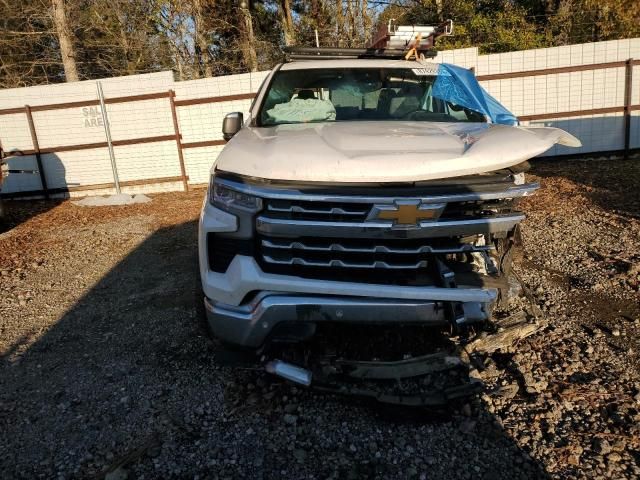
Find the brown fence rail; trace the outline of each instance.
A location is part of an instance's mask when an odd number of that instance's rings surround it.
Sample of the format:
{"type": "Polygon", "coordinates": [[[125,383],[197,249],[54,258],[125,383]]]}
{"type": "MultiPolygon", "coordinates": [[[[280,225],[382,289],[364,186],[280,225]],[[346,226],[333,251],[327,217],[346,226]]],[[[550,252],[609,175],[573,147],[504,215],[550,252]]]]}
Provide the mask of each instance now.
{"type": "Polygon", "coordinates": [[[477,79],[480,81],[485,81],[507,79],[538,76],[576,72],[594,70],[625,67],[629,62],[632,65],[640,65],[640,60],[629,59],[625,61],[608,62],[602,63],[560,67],[534,70],[529,70],[496,74],[477,75],[477,79]]]}
{"type": "Polygon", "coordinates": [[[187,106],[200,104],[213,103],[217,103],[221,102],[243,100],[252,99],[255,97],[255,93],[249,93],[245,94],[239,94],[223,96],[208,97],[180,100],[175,101],[176,106],[187,106]]]}
{"type": "MultiPolygon", "coordinates": [[[[89,106],[99,106],[100,104],[99,100],[88,100],[84,101],[68,102],[63,103],[49,104],[34,106],[30,106],[32,112],[47,111],[53,110],[75,108],[89,106]]],[[[105,104],[111,104],[132,102],[157,99],[162,98],[166,98],[170,96],[170,92],[159,92],[157,93],[153,93],[130,96],[114,97],[105,100],[105,104]]],[[[24,107],[15,107],[17,108],[0,109],[0,115],[24,113],[24,107]]]]}
{"type": "MultiPolygon", "coordinates": [[[[48,147],[30,150],[23,150],[8,152],[9,155],[16,156],[21,155],[23,156],[41,153],[41,154],[61,152],[83,150],[101,148],[106,148],[109,144],[106,141],[83,144],[79,144],[58,146],[48,147]]],[[[145,137],[121,140],[112,140],[112,146],[123,146],[148,143],[167,141],[171,141],[175,139],[175,135],[164,135],[160,136],[145,137]]]]}
{"type": "MultiPolygon", "coordinates": [[[[183,153],[183,149],[225,145],[225,140],[215,139],[183,143],[177,113],[177,108],[194,105],[253,99],[256,93],[250,93],[176,100],[174,90],[164,92],[160,92],[104,99],[105,104],[112,104],[168,98],[172,116],[174,134],[112,141],[112,146],[120,146],[169,141],[176,141],[181,175],[177,177],[168,177],[120,182],[124,186],[128,186],[181,181],[185,191],[189,188],[183,153]]],[[[640,110],[640,105],[631,105],[633,85],[633,67],[640,64],[640,60],[629,59],[625,61],[608,62],[593,64],[483,75],[476,76],[479,81],[485,81],[521,78],[615,68],[625,68],[625,82],[624,105],[611,107],[526,115],[518,116],[521,121],[541,120],[613,113],[624,113],[624,146],[623,153],[626,158],[630,150],[630,138],[631,112],[640,110]]],[[[107,141],[83,144],[43,147],[39,145],[36,129],[33,121],[32,112],[37,112],[100,105],[99,100],[81,101],[0,109],[0,115],[26,114],[32,139],[33,149],[20,151],[6,152],[7,155],[35,155],[37,163],[42,190],[1,194],[5,197],[44,195],[48,197],[52,193],[91,190],[114,187],[115,183],[69,187],[61,189],[50,189],[47,185],[41,154],[108,147],[107,141]]]]}
{"type": "MultiPolygon", "coordinates": [[[[114,187],[114,183],[91,184],[74,186],[69,186],[58,188],[48,189],[48,194],[54,194],[76,192],[96,190],[100,190],[114,187]]],[[[167,177],[151,178],[139,180],[128,180],[119,182],[121,187],[149,185],[163,183],[177,183],[183,180],[183,176],[176,176],[172,177],[167,177]]],[[[22,191],[3,194],[2,198],[12,199],[15,198],[34,197],[43,195],[45,192],[42,190],[33,190],[29,191],[22,191]]],[[[190,178],[187,176],[187,180],[190,178]]]]}

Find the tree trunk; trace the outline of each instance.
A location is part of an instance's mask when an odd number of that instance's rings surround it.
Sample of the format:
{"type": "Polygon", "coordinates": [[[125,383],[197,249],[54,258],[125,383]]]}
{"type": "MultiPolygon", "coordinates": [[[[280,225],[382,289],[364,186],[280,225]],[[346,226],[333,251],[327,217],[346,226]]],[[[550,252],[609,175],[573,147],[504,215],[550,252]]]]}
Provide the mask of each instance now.
{"type": "Polygon", "coordinates": [[[255,47],[255,42],[251,14],[245,0],[241,0],[240,5],[241,27],[241,47],[245,65],[251,72],[255,72],[258,70],[257,57],[255,47]]]}
{"type": "Polygon", "coordinates": [[[53,20],[59,44],[65,76],[67,82],[78,81],[79,79],[75,58],[75,52],[73,42],[73,35],[70,29],[67,21],[67,17],[64,4],[64,0],[52,0],[53,12],[53,20]]]}
{"type": "Polygon", "coordinates": [[[186,80],[186,78],[184,72],[183,63],[180,54],[176,50],[175,57],[175,64],[178,76],[178,80],[181,81],[186,80]]]}
{"type": "Polygon", "coordinates": [[[343,5],[342,0],[336,0],[336,34],[337,38],[336,45],[337,47],[341,47],[343,43],[344,29],[344,24],[343,5]]]}
{"type": "Polygon", "coordinates": [[[290,0],[279,0],[279,10],[284,39],[285,45],[288,46],[294,44],[294,28],[290,4],[290,0]]]}
{"type": "Polygon", "coordinates": [[[368,12],[368,4],[367,0],[362,0],[361,5],[361,10],[363,33],[363,38],[365,45],[368,44],[369,39],[373,38],[373,32],[371,31],[372,27],[372,22],[368,12]]]}
{"type": "Polygon", "coordinates": [[[213,77],[213,71],[209,51],[209,44],[205,30],[205,26],[204,17],[201,0],[194,0],[194,14],[193,14],[195,30],[196,42],[198,53],[198,60],[201,66],[201,70],[205,77],[213,77]]]}
{"type": "MultiPolygon", "coordinates": [[[[354,47],[355,40],[357,35],[356,18],[354,10],[354,6],[352,2],[357,2],[357,0],[347,0],[347,23],[348,23],[347,27],[348,47],[354,47]]],[[[355,7],[357,11],[357,3],[355,7]]]]}
{"type": "Polygon", "coordinates": [[[439,23],[444,21],[443,16],[443,1],[441,0],[435,0],[436,10],[439,23]]]}

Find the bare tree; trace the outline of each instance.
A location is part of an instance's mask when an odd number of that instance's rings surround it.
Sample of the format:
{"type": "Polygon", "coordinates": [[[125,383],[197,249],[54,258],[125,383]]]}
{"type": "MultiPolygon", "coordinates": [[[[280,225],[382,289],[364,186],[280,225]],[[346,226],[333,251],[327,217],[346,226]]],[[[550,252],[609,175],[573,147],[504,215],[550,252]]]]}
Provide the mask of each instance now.
{"type": "Polygon", "coordinates": [[[180,0],[159,0],[156,9],[158,13],[157,22],[159,27],[168,40],[168,44],[176,71],[180,80],[185,80],[198,77],[199,67],[195,61],[195,39],[193,38],[192,17],[188,3],[180,0]]]}
{"type": "MultiPolygon", "coordinates": [[[[356,19],[354,9],[353,2],[357,2],[357,0],[347,0],[347,10],[348,14],[347,17],[347,21],[348,25],[347,30],[348,46],[353,48],[354,44],[354,39],[356,35],[356,19]]],[[[357,3],[355,9],[357,12],[357,3]]]]}
{"type": "Polygon", "coordinates": [[[286,44],[288,46],[293,44],[295,35],[294,26],[291,8],[290,0],[279,0],[278,4],[285,46],[286,44]]]}
{"type": "Polygon", "coordinates": [[[363,39],[365,40],[365,44],[373,35],[373,32],[371,31],[372,27],[372,21],[368,11],[368,4],[367,0],[361,0],[361,13],[363,32],[363,39]]]}
{"type": "Polygon", "coordinates": [[[62,67],[57,57],[58,55],[57,44],[54,49],[55,37],[54,32],[49,28],[50,16],[48,5],[44,8],[40,1],[32,0],[0,0],[0,88],[9,88],[48,83],[57,79],[62,75],[62,67]]]}
{"type": "Polygon", "coordinates": [[[52,0],[53,12],[53,21],[60,49],[65,76],[67,82],[78,81],[79,77],[76,62],[73,38],[73,34],[69,27],[64,0],[52,0]]]}
{"type": "Polygon", "coordinates": [[[341,46],[341,41],[344,37],[344,21],[343,0],[336,0],[336,46],[339,47],[341,46]]]}
{"type": "Polygon", "coordinates": [[[239,10],[240,16],[240,25],[241,39],[240,43],[245,65],[251,72],[256,72],[258,69],[257,57],[255,47],[255,38],[253,28],[253,24],[250,10],[246,0],[240,0],[239,10]]]}
{"type": "Polygon", "coordinates": [[[194,26],[196,41],[196,52],[198,56],[199,63],[201,64],[203,73],[205,77],[209,77],[213,76],[213,71],[211,63],[211,59],[209,53],[209,42],[206,27],[205,18],[202,0],[193,0],[193,12],[194,26]]]}

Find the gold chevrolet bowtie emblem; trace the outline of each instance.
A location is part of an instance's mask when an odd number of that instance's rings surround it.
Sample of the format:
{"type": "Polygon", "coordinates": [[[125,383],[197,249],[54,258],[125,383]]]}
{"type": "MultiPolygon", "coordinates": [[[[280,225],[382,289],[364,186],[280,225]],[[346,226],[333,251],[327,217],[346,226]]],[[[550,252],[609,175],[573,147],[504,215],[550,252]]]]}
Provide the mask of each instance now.
{"type": "Polygon", "coordinates": [[[368,220],[392,220],[394,226],[402,227],[413,226],[418,226],[422,220],[434,220],[438,218],[444,209],[445,204],[423,204],[415,202],[416,203],[399,203],[391,205],[378,205],[374,206],[368,220]]]}

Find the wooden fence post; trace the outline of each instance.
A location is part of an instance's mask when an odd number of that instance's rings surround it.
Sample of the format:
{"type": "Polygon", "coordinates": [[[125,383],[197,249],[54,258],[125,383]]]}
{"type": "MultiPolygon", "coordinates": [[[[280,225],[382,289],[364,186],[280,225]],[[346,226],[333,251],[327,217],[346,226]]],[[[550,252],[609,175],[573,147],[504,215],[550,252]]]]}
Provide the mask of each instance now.
{"type": "Polygon", "coordinates": [[[624,105],[624,157],[626,160],[629,156],[630,146],[631,120],[631,109],[633,69],[634,61],[630,58],[625,63],[625,82],[624,105]]]}
{"type": "Polygon", "coordinates": [[[39,144],[35,127],[30,106],[25,104],[24,110],[27,117],[29,127],[36,158],[38,170],[42,188],[45,198],[49,200],[49,192],[46,180],[39,144]]]}
{"type": "Polygon", "coordinates": [[[179,126],[175,102],[175,91],[170,89],[169,94],[174,130],[176,143],[177,147],[183,185],[184,191],[188,191],[189,189],[187,179],[185,166],[181,139],[181,135],[179,130],[179,126]]]}

